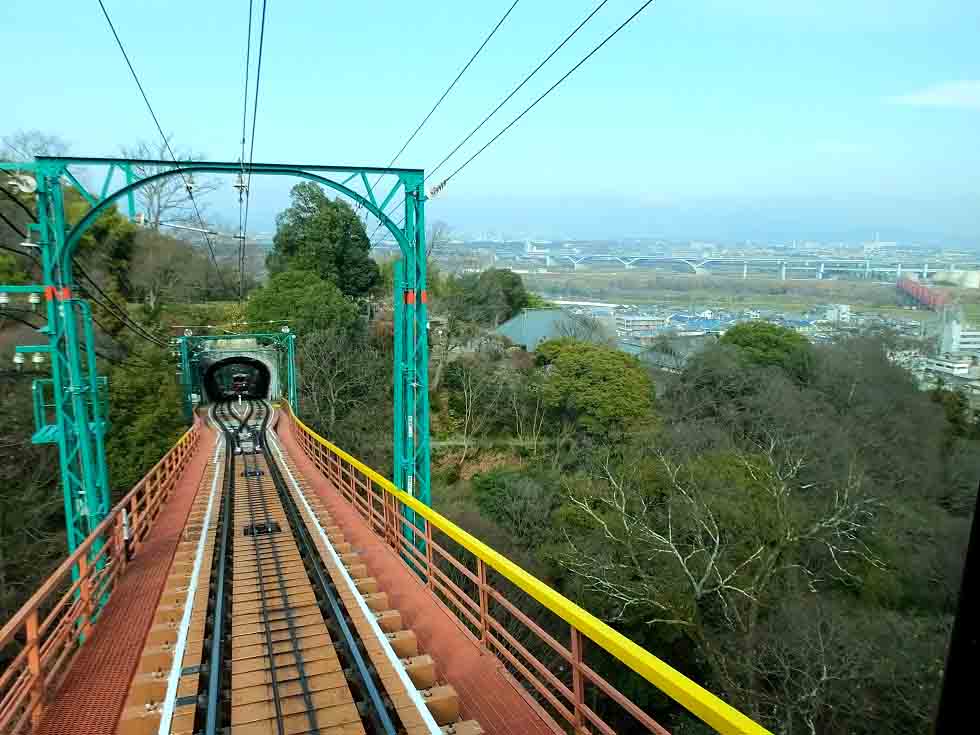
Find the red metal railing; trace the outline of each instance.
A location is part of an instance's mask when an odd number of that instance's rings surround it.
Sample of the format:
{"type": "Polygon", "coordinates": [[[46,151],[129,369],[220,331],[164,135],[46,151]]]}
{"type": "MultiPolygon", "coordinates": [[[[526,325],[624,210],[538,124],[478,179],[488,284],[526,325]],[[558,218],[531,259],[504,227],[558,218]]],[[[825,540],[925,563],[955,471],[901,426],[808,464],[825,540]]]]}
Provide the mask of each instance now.
{"type": "Polygon", "coordinates": [[[35,727],[43,715],[46,701],[59,687],[75,655],[97,621],[99,613],[130,559],[137,556],[161,509],[200,442],[201,423],[196,422],[161,460],[126,495],[87,539],[58,568],[0,631],[0,661],[7,661],[0,676],[0,734],[19,733],[35,727]]]}
{"type": "MultiPolygon", "coordinates": [[[[549,713],[560,730],[583,733],[651,732],[666,735],[668,731],[606,679],[596,669],[628,674],[631,670],[719,732],[765,734],[766,730],[475,538],[395,487],[390,481],[316,434],[286,409],[291,432],[308,458],[365,520],[373,532],[393,548],[459,622],[472,639],[496,656],[542,709],[549,713]]],[[[634,684],[645,682],[634,676],[634,684]]]]}

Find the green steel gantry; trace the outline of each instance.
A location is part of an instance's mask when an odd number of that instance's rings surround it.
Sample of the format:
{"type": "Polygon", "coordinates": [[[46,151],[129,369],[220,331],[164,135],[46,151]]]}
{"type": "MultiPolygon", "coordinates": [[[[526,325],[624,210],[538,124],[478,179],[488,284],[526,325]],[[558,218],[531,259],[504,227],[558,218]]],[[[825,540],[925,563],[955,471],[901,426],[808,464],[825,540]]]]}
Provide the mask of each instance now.
{"type": "MultiPolygon", "coordinates": [[[[195,335],[187,332],[175,340],[180,364],[181,383],[186,417],[190,420],[193,414],[193,404],[192,395],[196,393],[203,396],[203,387],[200,360],[204,353],[209,351],[209,343],[231,340],[255,339],[260,349],[271,347],[276,350],[280,380],[285,377],[285,389],[282,393],[291,406],[298,408],[298,386],[295,363],[295,343],[296,335],[286,327],[280,332],[214,335],[195,335]]],[[[240,350],[224,350],[230,354],[241,352],[240,350]]]]}
{"type": "MultiPolygon", "coordinates": [[[[178,175],[188,185],[193,174],[259,174],[297,177],[316,182],[355,201],[380,221],[397,241],[402,255],[396,266],[394,333],[394,483],[424,503],[430,504],[430,473],[426,261],[424,207],[424,173],[419,169],[373,167],[72,157],[37,157],[33,163],[0,163],[0,171],[32,175],[38,223],[30,225],[31,237],[41,254],[42,284],[33,286],[0,286],[0,292],[43,294],[47,324],[39,331],[48,338],[48,346],[20,346],[17,352],[48,353],[52,378],[34,382],[36,430],[32,441],[58,444],[70,552],[92,532],[109,511],[110,495],[104,443],[107,422],[105,378],[98,377],[91,315],[86,302],[77,298],[72,263],[81,237],[105,210],[123,199],[130,219],[136,218],[135,191],[152,182],[178,175]],[[67,221],[63,186],[73,186],[91,207],[76,223],[67,221]],[[386,206],[401,191],[404,196],[404,224],[399,227],[385,212],[386,206]],[[97,190],[84,185],[94,175],[102,181],[97,190]],[[387,191],[379,201],[374,189],[380,184],[387,191]]],[[[297,410],[294,381],[289,397],[297,410]]]]}

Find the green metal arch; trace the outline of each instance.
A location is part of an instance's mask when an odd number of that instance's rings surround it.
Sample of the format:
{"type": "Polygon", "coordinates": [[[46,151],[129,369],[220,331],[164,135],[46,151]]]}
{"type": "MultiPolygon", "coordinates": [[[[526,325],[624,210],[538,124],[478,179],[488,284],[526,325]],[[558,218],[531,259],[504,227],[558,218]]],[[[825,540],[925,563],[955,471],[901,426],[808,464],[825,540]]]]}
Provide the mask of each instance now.
{"type": "Polygon", "coordinates": [[[248,165],[243,166],[187,163],[173,169],[148,176],[125,186],[106,196],[87,212],[82,218],[70,231],[65,242],[66,259],[68,263],[81,237],[107,207],[118,199],[151,182],[172,176],[196,172],[240,173],[242,171],[261,174],[294,176],[310,180],[328,187],[354,200],[370,212],[388,229],[398,242],[403,254],[407,257],[411,250],[411,246],[404,234],[387,215],[366,198],[342,184],[299,168],[249,169],[248,165]]]}

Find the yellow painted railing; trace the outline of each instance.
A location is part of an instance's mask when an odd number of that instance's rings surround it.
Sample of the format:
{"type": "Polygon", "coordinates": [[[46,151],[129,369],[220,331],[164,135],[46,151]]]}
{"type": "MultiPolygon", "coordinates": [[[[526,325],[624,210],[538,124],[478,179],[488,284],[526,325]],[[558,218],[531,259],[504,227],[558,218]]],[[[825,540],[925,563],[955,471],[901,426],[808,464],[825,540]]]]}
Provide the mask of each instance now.
{"type": "Polygon", "coordinates": [[[365,518],[373,530],[411,560],[413,568],[424,571],[429,585],[485,646],[501,659],[519,679],[525,680],[562,720],[578,732],[589,732],[587,722],[603,733],[616,734],[588,705],[584,693],[587,683],[617,703],[646,731],[661,733],[668,732],[588,666],[583,659],[583,636],[718,732],[728,735],[742,734],[763,735],[767,730],[576,604],[429,507],[396,487],[390,480],[320,436],[294,415],[287,403],[293,434],[309,458],[365,518]],[[570,646],[562,645],[512,603],[488,578],[488,570],[493,570],[570,626],[570,646]],[[568,686],[536,658],[490,613],[491,604],[508,613],[570,665],[572,687],[568,686]],[[434,529],[474,556],[475,570],[458,561],[435,541],[434,529]],[[427,523],[411,524],[400,511],[400,505],[411,509],[427,523]],[[440,556],[452,566],[456,581],[441,571],[436,557],[440,556]],[[472,596],[461,589],[461,579],[476,591],[472,596]]]}

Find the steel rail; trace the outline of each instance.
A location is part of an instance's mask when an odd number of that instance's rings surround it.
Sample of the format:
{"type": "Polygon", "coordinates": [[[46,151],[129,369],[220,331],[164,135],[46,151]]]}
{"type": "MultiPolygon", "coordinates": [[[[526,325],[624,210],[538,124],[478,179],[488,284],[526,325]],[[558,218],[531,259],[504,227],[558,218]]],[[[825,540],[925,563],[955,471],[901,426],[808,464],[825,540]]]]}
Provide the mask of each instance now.
{"type": "Polygon", "coordinates": [[[226,446],[220,529],[219,553],[216,560],[217,574],[208,671],[205,718],[205,735],[217,735],[220,727],[221,688],[224,638],[226,582],[229,537],[232,509],[231,499],[234,486],[233,446],[229,432],[222,427],[226,446]]]}
{"type": "Polygon", "coordinates": [[[285,509],[293,527],[296,538],[310,562],[311,571],[328,604],[344,638],[345,647],[349,650],[364,689],[372,705],[372,711],[377,717],[375,724],[386,735],[394,735],[397,731],[388,713],[369,667],[361,653],[359,643],[359,637],[347,623],[346,607],[323,566],[322,560],[315,544],[283,477],[267,441],[263,445],[263,450],[285,509]]]}
{"type": "MultiPolygon", "coordinates": [[[[289,604],[278,548],[275,543],[270,543],[279,591],[295,660],[303,698],[310,727],[310,732],[319,734],[320,731],[305,669],[303,656],[298,640],[293,612],[289,604]]],[[[256,479],[257,491],[265,524],[270,524],[271,518],[265,492],[261,485],[260,474],[249,475],[249,457],[252,457],[253,471],[258,471],[258,462],[252,453],[246,454],[243,449],[242,456],[252,525],[255,525],[254,499],[252,481],[256,479]]],[[[271,645],[271,629],[269,623],[259,549],[259,534],[253,533],[252,537],[262,599],[263,618],[270,647],[270,667],[274,676],[275,660],[275,653],[271,645]]],[[[256,435],[263,437],[270,413],[263,401],[259,401],[262,411],[259,417],[260,424],[256,435]]],[[[282,721],[281,702],[278,691],[274,685],[277,713],[279,717],[278,728],[281,735],[285,735],[285,725],[282,721]]],[[[249,410],[241,425],[247,427],[253,412],[253,402],[248,400],[249,410]]]]}

